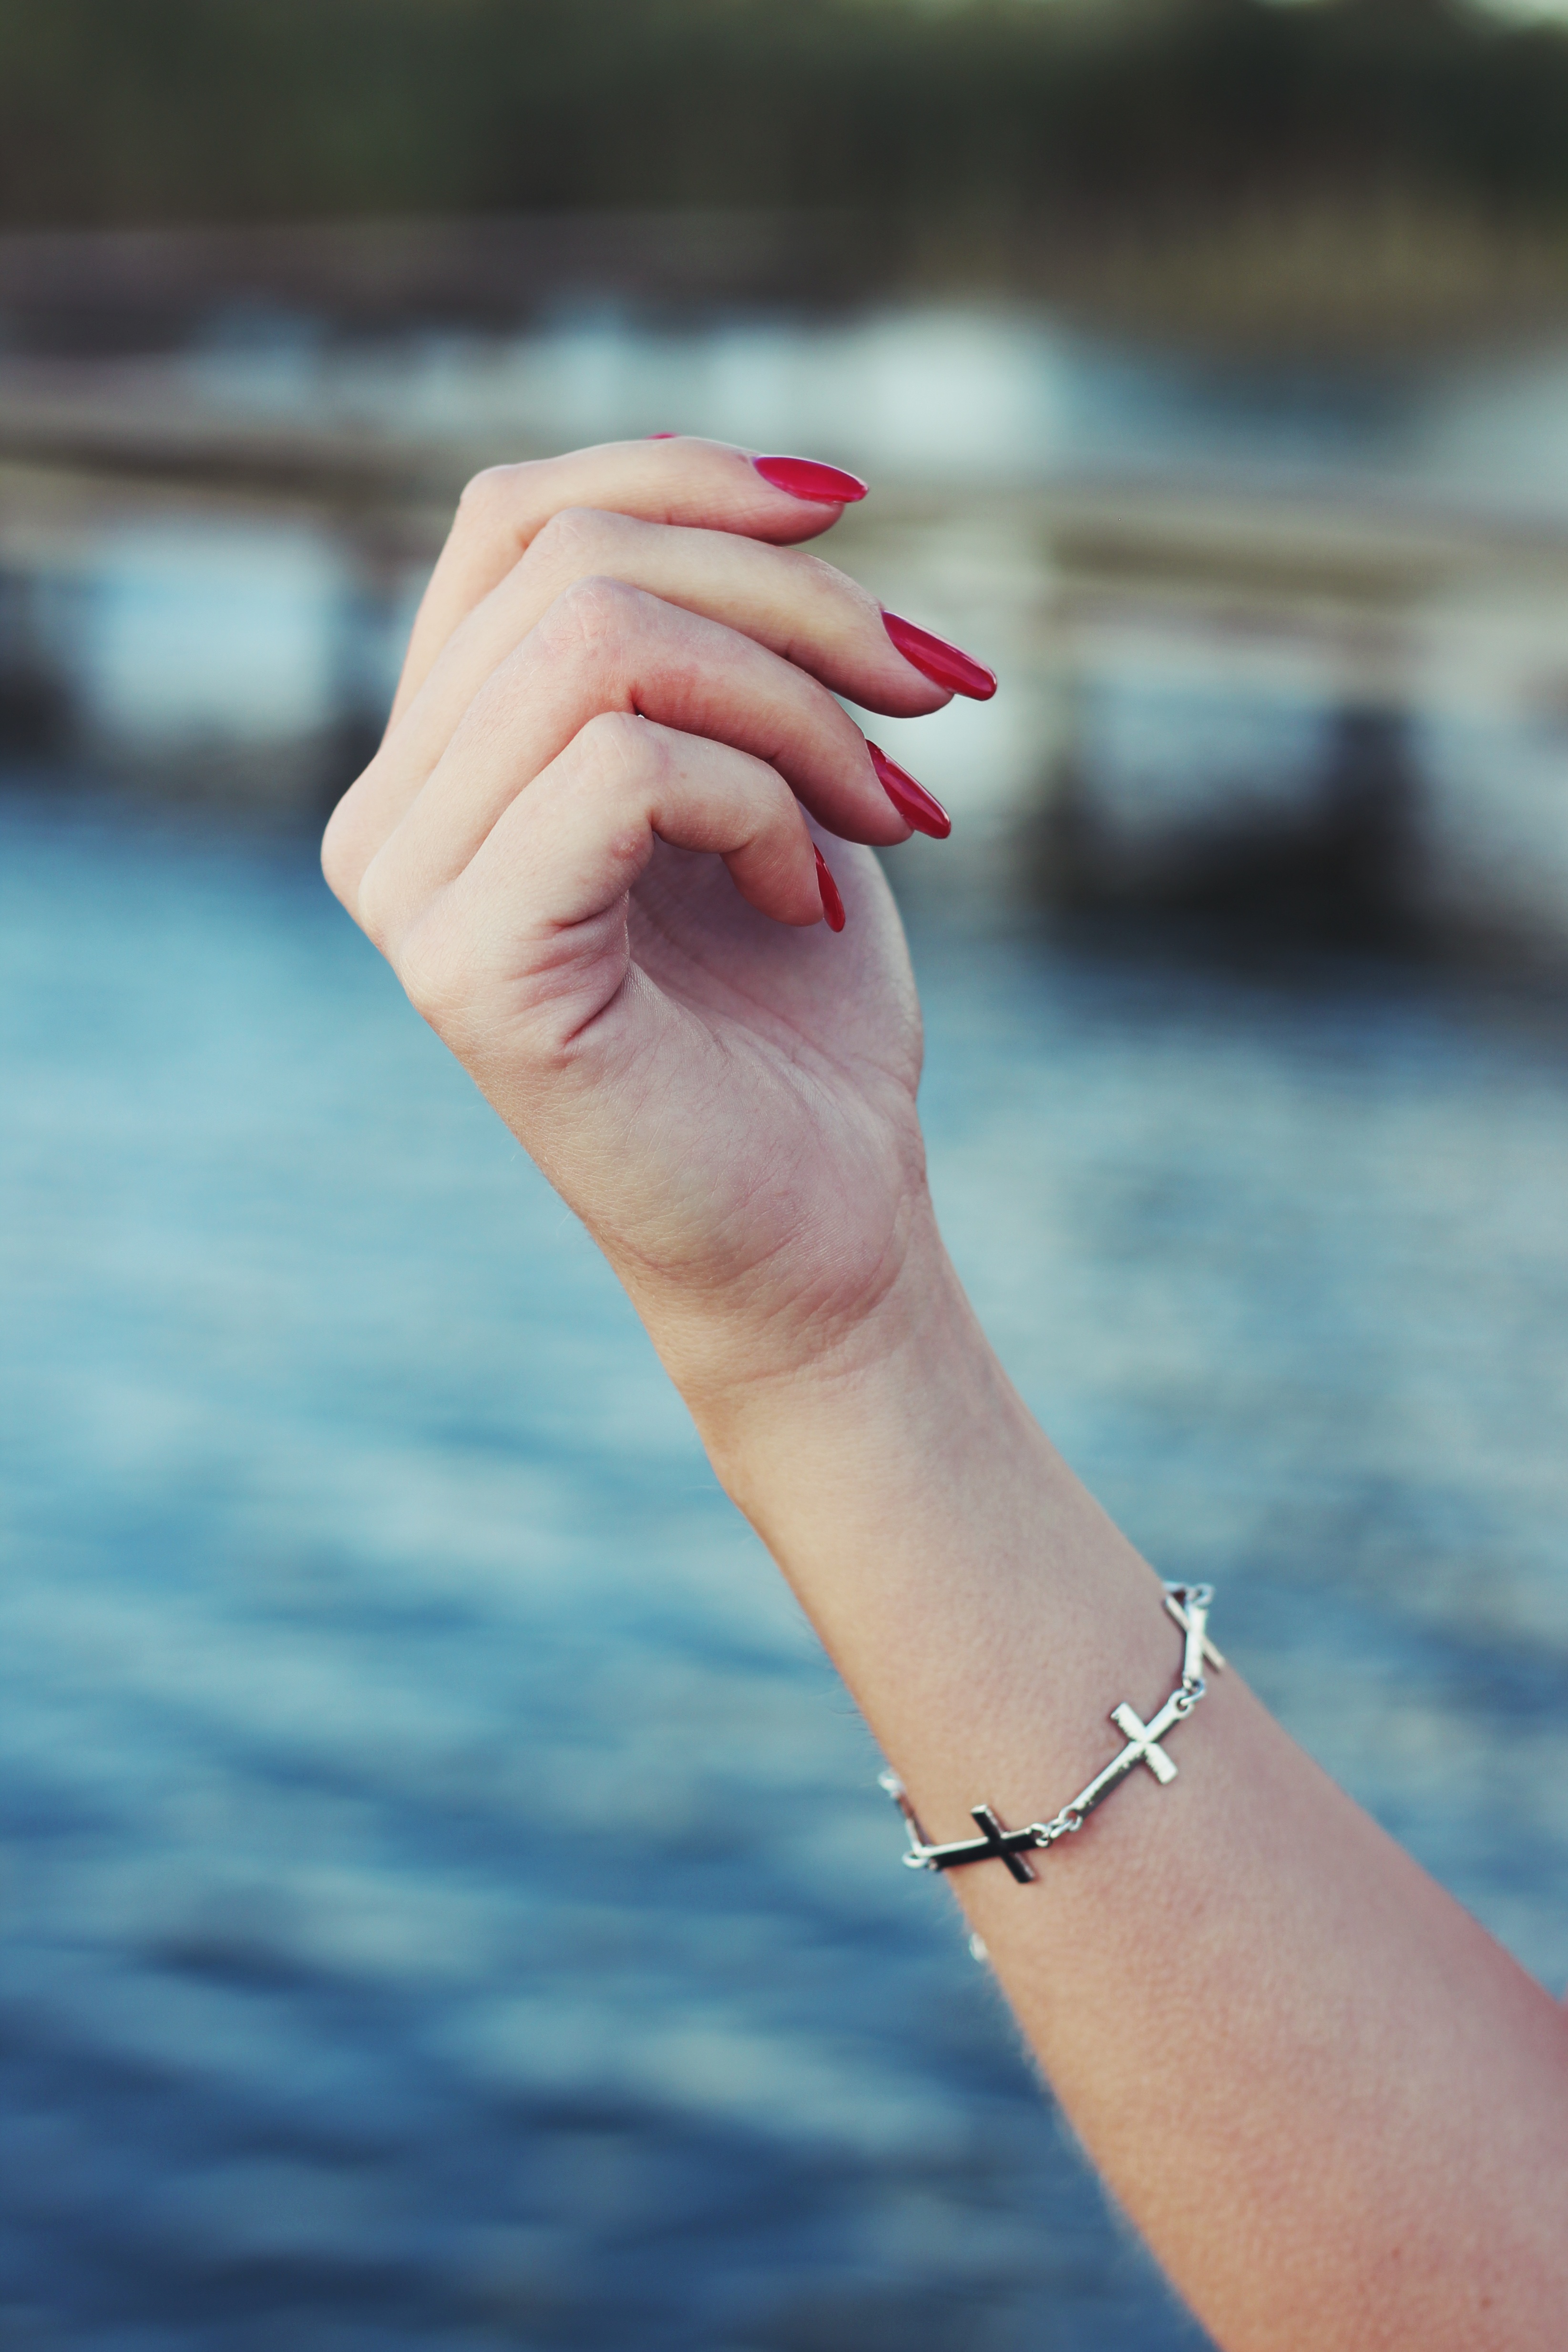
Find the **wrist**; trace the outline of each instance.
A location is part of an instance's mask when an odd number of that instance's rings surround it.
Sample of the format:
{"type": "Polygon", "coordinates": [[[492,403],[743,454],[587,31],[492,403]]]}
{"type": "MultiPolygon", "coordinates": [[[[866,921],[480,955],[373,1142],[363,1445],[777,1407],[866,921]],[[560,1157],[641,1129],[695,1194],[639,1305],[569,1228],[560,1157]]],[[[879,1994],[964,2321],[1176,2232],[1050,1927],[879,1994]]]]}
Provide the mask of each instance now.
{"type": "Polygon", "coordinates": [[[596,1233],[716,1465],[736,1457],[759,1437],[905,1354],[910,1334],[926,1326],[946,1299],[963,1297],[943,1245],[924,1182],[913,1183],[890,1205],[882,1232],[862,1236],[814,1231],[806,1216],[785,1245],[770,1247],[750,1265],[688,1265],[617,1247],[615,1238],[596,1233]]]}
{"type": "MultiPolygon", "coordinates": [[[[1162,1665],[1158,1588],[1147,1569],[1066,1466],[1016,1391],[976,1318],[921,1191],[892,1276],[852,1314],[769,1319],[695,1310],[689,1301],[647,1321],[722,1484],[772,1554],[894,1764],[908,1755],[911,1726],[946,1723],[955,1740],[955,1768],[970,1776],[1027,1727],[1031,1745],[1061,1656],[1119,1673],[1146,1647],[1155,1680],[1162,1665]]],[[[1072,1769],[1071,1738],[1061,1769],[1072,1769]]]]}
{"type": "Polygon", "coordinates": [[[896,1265],[848,1311],[796,1307],[747,1331],[741,1345],[727,1345],[710,1330],[701,1351],[685,1342],[671,1368],[721,1484],[745,1509],[810,1456],[823,1468],[842,1451],[860,1460],[902,1451],[923,1423],[950,1412],[953,1391],[966,1396],[1002,1377],[941,1240],[928,1201],[922,1199],[901,1242],[896,1265]]]}
{"type": "Polygon", "coordinates": [[[732,1384],[723,1395],[687,1400],[713,1467],[726,1490],[759,1534],[825,1636],[838,1604],[873,1583],[917,1596],[932,1571],[946,1585],[959,1580],[971,1594],[1034,1545],[1040,1512],[1082,1493],[1014,1388],[978,1323],[932,1219],[873,1312],[828,1335],[806,1360],[732,1384]]]}

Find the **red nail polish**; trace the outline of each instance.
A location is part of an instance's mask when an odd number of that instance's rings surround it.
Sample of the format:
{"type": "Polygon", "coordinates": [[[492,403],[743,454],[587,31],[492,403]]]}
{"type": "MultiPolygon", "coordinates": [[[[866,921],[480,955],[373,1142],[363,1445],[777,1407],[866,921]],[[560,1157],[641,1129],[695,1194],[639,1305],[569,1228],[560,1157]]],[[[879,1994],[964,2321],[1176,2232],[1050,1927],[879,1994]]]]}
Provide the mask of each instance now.
{"type": "Polygon", "coordinates": [[[674,432],[656,432],[644,435],[644,439],[650,441],[661,441],[679,437],[674,432]]]}
{"type": "Polygon", "coordinates": [[[977,700],[988,700],[996,693],[998,682],[995,674],[947,641],[883,609],[883,615],[887,633],[897,650],[935,684],[977,700]]]}
{"type": "Polygon", "coordinates": [[[815,853],[818,881],[824,916],[830,929],[836,933],[841,932],[845,926],[846,917],[841,898],[831,872],[820,850],[816,848],[815,853]]]}
{"type": "Polygon", "coordinates": [[[932,838],[946,839],[952,830],[950,816],[931,793],[868,740],[867,748],[878,780],[900,815],[916,831],[932,838]]]}
{"type": "Polygon", "coordinates": [[[857,502],[866,496],[868,485],[849,472],[821,462],[790,457],[763,456],[750,461],[761,476],[773,486],[795,497],[815,502],[842,504],[857,502]]]}

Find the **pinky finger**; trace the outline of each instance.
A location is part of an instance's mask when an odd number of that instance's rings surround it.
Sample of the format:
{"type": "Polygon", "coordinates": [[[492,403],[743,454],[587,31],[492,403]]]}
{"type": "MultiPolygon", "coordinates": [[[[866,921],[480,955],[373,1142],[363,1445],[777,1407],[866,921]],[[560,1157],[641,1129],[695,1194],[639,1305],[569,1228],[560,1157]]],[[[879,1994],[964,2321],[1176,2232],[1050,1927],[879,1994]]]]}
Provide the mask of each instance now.
{"type": "Polygon", "coordinates": [[[597,715],[508,806],[471,863],[466,877],[487,891],[505,877],[529,933],[555,937],[598,919],[625,897],[651,859],[655,841],[722,857],[741,896],[771,919],[797,926],[815,925],[827,912],[819,879],[819,857],[800,804],[779,773],[764,761],[730,746],[620,711],[597,715]]]}
{"type": "Polygon", "coordinates": [[[555,923],[568,925],[601,910],[604,889],[616,881],[615,896],[630,887],[650,859],[654,840],[722,857],[740,895],[765,915],[786,924],[807,926],[823,919],[824,906],[818,884],[818,857],[800,804],[777,769],[735,747],[616,711],[595,718],[512,806],[522,823],[550,840],[550,864],[565,894],[550,910],[555,923]],[[608,850],[609,865],[596,873],[596,858],[608,850]],[[613,839],[602,839],[607,816],[613,839]]]}

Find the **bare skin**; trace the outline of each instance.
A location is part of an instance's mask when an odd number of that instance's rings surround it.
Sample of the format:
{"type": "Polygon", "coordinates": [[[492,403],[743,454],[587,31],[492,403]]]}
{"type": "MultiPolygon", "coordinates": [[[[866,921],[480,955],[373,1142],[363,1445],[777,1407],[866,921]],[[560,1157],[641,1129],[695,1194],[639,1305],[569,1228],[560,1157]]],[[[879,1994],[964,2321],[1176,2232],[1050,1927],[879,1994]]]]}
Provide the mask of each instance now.
{"type": "MultiPolygon", "coordinates": [[[[1105,1715],[1125,1698],[1147,1719],[1173,1685],[1181,1649],[1153,1575],[1062,1464],[1009,1384],[959,1288],[932,1217],[916,1107],[920,1015],[898,920],[870,845],[907,835],[836,694],[906,717],[948,699],[894,649],[869,598],[799,547],[840,511],[775,489],[737,449],[680,440],[620,446],[482,477],[465,499],[418,619],[386,742],[331,819],[326,875],[429,1019],[607,1253],[689,1406],[720,1476],[788,1576],[936,1837],[962,1837],[981,1797],[1014,1823],[1053,1811],[1121,1745],[1105,1715]],[[841,937],[824,927],[812,845],[824,847],[849,913],[841,937]]],[[[1173,1738],[1174,1785],[1141,1771],[1021,1888],[994,1864],[953,1877],[1026,2035],[1103,2176],[1227,2352],[1508,2352],[1561,2345],[1568,2288],[1568,2024],[1546,1993],[1296,1748],[1230,1670],[1173,1738]]]]}

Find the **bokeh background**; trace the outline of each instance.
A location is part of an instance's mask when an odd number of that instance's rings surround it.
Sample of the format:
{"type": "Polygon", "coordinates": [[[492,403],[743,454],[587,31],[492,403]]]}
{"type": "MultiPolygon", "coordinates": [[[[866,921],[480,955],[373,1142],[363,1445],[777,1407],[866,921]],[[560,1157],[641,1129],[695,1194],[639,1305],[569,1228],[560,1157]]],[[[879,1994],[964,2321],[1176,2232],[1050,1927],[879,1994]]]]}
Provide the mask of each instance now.
{"type": "Polygon", "coordinates": [[[848,463],[873,484],[831,551],[886,600],[995,663],[1003,690],[889,735],[956,813],[955,838],[890,857],[927,1003],[933,1178],[952,1248],[1013,1373],[1070,1456],[1165,1572],[1218,1581],[1224,1642],[1299,1737],[1550,1985],[1568,1983],[1568,30],[1552,14],[1406,0],[5,0],[0,10],[0,1541],[3,1550],[0,2341],[23,2352],[381,2352],[402,2343],[455,2352],[1038,2352],[1201,2342],[1099,2193],[960,1938],[945,1894],[904,1874],[866,1732],[721,1495],[616,1286],[319,883],[318,822],[374,743],[413,603],[459,485],[478,464],[647,430],[687,430],[848,463]]]}

